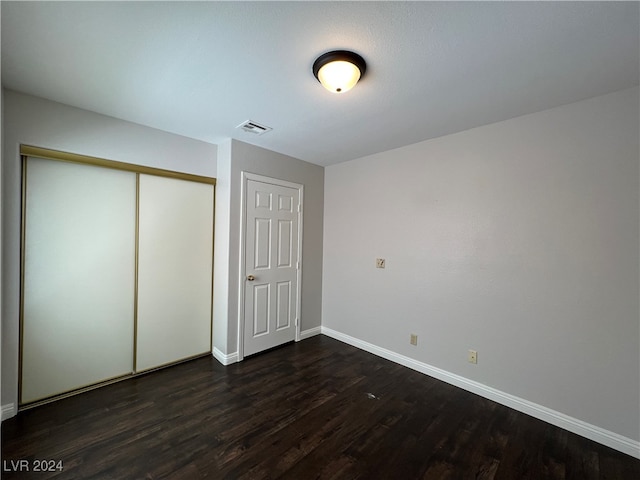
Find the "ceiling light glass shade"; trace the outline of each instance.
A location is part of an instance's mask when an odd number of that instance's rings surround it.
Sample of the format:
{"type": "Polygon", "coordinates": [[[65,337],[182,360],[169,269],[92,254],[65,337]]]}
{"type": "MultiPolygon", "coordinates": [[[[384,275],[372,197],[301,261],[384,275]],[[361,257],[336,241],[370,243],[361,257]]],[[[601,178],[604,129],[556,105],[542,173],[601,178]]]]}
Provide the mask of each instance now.
{"type": "Polygon", "coordinates": [[[352,52],[344,51],[334,51],[323,54],[315,61],[313,67],[313,73],[322,85],[328,90],[335,93],[343,93],[354,87],[359,80],[364,75],[366,68],[366,63],[362,57],[352,52]]]}
{"type": "Polygon", "coordinates": [[[318,72],[318,79],[323,86],[330,91],[338,93],[343,93],[354,87],[360,78],[360,70],[354,64],[344,61],[335,61],[327,64],[320,68],[318,72]]]}

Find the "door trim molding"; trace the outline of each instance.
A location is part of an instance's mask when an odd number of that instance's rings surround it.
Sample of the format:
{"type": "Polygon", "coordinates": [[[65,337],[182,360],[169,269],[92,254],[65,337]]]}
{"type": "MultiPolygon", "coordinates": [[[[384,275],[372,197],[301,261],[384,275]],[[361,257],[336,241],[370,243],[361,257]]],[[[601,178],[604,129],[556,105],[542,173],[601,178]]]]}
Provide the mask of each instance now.
{"type": "Polygon", "coordinates": [[[242,361],[244,357],[244,334],[245,290],[244,280],[246,249],[246,229],[247,207],[246,201],[247,183],[251,180],[296,189],[299,193],[298,224],[298,258],[296,259],[298,267],[296,275],[297,280],[296,299],[296,309],[295,342],[301,341],[301,294],[303,261],[302,263],[303,225],[304,185],[249,172],[241,171],[241,208],[240,231],[240,258],[238,276],[238,319],[237,340],[237,361],[242,361]]]}

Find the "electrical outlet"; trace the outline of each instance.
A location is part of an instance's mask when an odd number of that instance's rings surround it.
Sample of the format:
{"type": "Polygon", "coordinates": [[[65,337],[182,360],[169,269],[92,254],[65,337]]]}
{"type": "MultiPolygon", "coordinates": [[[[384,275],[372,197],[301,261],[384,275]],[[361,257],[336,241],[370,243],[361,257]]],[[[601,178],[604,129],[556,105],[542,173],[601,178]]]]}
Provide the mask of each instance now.
{"type": "Polygon", "coordinates": [[[380,268],[384,269],[385,267],[385,259],[383,258],[376,258],[376,268],[380,268]]]}
{"type": "Polygon", "coordinates": [[[473,350],[468,350],[468,362],[473,364],[477,364],[477,351],[473,350]]]}
{"type": "Polygon", "coordinates": [[[411,334],[410,339],[410,344],[416,346],[417,346],[418,338],[419,337],[415,334],[411,334]]]}

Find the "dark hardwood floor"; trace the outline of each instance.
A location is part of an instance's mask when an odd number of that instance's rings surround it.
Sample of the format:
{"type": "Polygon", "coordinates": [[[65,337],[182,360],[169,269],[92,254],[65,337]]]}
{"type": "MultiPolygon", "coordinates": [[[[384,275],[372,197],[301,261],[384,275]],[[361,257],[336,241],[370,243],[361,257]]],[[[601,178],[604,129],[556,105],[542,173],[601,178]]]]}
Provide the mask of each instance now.
{"type": "Polygon", "coordinates": [[[2,424],[3,478],[116,479],[316,479],[570,479],[640,479],[640,461],[518,412],[324,336],[317,336],[225,367],[209,356],[19,413],[2,424]],[[26,460],[31,471],[36,460],[62,460],[63,470],[50,472],[15,472],[19,460],[26,460]]]}

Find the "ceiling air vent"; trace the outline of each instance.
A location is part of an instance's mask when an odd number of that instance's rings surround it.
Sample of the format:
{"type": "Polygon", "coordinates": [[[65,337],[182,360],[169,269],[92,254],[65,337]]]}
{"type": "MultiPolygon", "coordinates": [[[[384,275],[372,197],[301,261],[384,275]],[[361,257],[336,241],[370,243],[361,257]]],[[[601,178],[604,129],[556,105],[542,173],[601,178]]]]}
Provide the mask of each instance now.
{"type": "Polygon", "coordinates": [[[267,126],[261,125],[251,120],[247,120],[241,124],[236,127],[241,129],[246,132],[261,135],[268,132],[272,130],[272,128],[267,126]]]}

